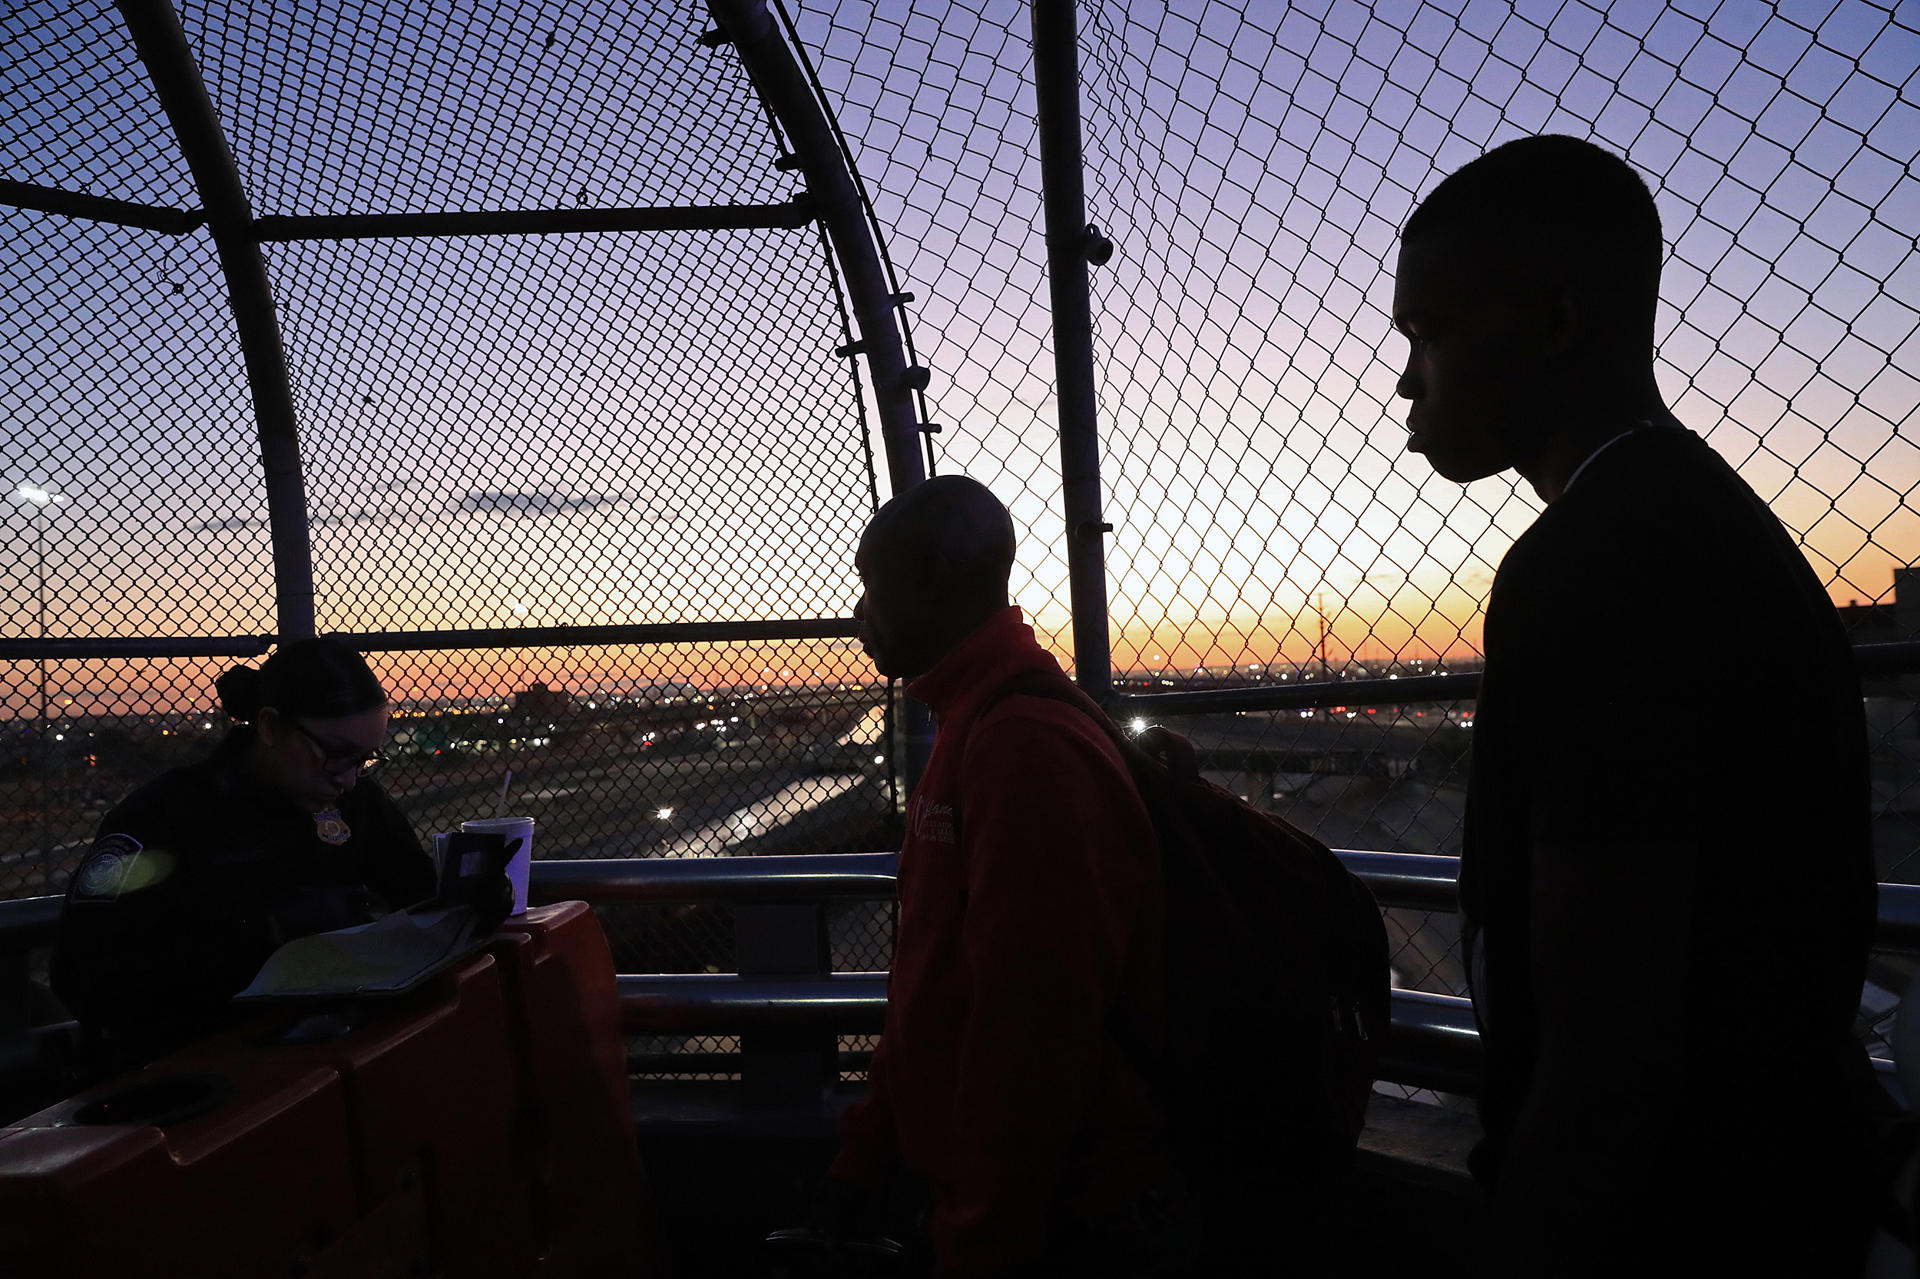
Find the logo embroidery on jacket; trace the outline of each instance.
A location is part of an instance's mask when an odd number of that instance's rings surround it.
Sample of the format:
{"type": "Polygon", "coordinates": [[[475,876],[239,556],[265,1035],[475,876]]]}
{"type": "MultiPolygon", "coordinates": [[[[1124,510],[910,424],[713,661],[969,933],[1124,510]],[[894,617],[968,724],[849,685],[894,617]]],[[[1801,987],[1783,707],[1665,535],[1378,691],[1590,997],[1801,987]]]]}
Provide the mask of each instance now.
{"type": "Polygon", "coordinates": [[[950,804],[933,802],[915,803],[913,830],[916,837],[923,841],[952,845],[958,843],[954,807],[950,804]]]}

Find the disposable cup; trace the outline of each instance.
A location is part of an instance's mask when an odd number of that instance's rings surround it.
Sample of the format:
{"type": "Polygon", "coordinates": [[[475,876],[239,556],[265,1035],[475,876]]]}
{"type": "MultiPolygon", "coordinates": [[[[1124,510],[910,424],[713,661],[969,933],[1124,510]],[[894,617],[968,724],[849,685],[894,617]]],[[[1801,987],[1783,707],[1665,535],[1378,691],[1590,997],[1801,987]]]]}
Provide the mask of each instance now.
{"type": "Polygon", "coordinates": [[[512,887],[513,899],[512,915],[524,913],[527,908],[532,843],[536,824],[531,817],[503,817],[478,819],[462,822],[461,831],[500,834],[510,841],[517,838],[521,841],[520,846],[511,856],[505,868],[512,887]]]}

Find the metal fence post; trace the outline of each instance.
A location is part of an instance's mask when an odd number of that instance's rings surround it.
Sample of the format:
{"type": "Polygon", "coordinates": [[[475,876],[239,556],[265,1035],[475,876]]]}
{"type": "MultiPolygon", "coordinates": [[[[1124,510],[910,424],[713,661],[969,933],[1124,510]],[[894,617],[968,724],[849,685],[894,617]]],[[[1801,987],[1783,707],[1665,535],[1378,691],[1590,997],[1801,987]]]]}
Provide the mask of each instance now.
{"type": "MultiPolygon", "coordinates": [[[[823,1095],[838,1079],[838,1038],[831,1030],[803,1028],[744,1032],[740,1035],[742,1090],[753,1103],[811,1111],[819,1106],[823,1095]]],[[[787,903],[743,903],[735,908],[737,970],[742,977],[825,977],[832,972],[824,907],[820,901],[798,901],[787,903]]]]}
{"type": "MultiPolygon", "coordinates": [[[[709,9],[732,43],[763,99],[783,128],[837,260],[860,337],[849,352],[865,354],[871,389],[880,421],[891,490],[895,495],[924,479],[919,424],[912,397],[914,386],[924,386],[924,370],[907,366],[892,294],[859,195],[827,119],[770,16],[764,0],[709,0],[709,9]]],[[[933,731],[926,709],[902,697],[898,721],[902,732],[894,752],[902,767],[903,792],[912,790],[923,770],[933,731]]]]}
{"type": "Polygon", "coordinates": [[[1032,7],[1033,57],[1057,386],[1057,405],[1076,676],[1081,687],[1101,702],[1111,694],[1111,657],[1103,536],[1111,527],[1103,522],[1088,268],[1089,254],[1104,252],[1107,244],[1087,222],[1084,191],[1076,0],[1035,0],[1032,7]]]}

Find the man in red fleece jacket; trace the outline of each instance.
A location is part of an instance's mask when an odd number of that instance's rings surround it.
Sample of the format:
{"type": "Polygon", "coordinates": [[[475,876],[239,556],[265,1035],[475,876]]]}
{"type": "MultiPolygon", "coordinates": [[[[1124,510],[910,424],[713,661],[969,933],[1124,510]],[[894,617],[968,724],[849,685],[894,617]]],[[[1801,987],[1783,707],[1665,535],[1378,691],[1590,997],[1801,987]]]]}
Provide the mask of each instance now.
{"type": "Polygon", "coordinates": [[[1156,837],[1122,758],[1085,710],[1047,696],[1006,692],[1011,684],[1045,680],[1078,694],[1007,597],[1015,534],[1009,512],[979,483],[958,475],[926,480],[882,507],[865,532],[855,561],[865,590],[855,612],[862,644],[883,676],[912,679],[907,691],[934,710],[939,726],[924,775],[908,804],[899,875],[900,913],[884,1034],[872,1061],[870,1096],[849,1109],[816,1223],[835,1230],[862,1193],[876,1193],[901,1168],[925,1181],[932,1197],[928,1227],[939,1277],[1152,1273],[1153,1220],[1166,1174],[1158,1117],[1141,1074],[1116,1041],[1116,1031],[1145,1040],[1160,1014],[1158,942],[1162,906],[1156,837]]]}

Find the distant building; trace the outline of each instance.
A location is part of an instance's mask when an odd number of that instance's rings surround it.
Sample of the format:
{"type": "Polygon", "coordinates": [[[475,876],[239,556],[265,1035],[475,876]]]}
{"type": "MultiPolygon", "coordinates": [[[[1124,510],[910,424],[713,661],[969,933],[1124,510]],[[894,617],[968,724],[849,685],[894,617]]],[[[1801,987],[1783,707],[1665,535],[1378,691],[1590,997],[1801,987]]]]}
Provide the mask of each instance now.
{"type": "Polygon", "coordinates": [[[679,682],[644,682],[623,681],[609,690],[616,699],[652,706],[666,706],[709,701],[708,695],[696,685],[679,682]]]}
{"type": "Polygon", "coordinates": [[[1900,638],[1896,616],[1896,604],[1891,600],[1866,604],[1856,600],[1837,607],[1849,640],[1854,644],[1890,642],[1900,638]]]}
{"type": "Polygon", "coordinates": [[[1920,566],[1896,568],[1893,573],[1893,586],[1888,595],[1875,602],[1851,601],[1838,609],[1845,630],[1854,645],[1920,640],[1920,566]]]}
{"type": "Polygon", "coordinates": [[[1920,639],[1920,566],[1894,568],[1892,589],[1875,600],[1866,602],[1855,599],[1837,607],[1848,637],[1857,645],[1920,639]]]}
{"type": "Polygon", "coordinates": [[[534,718],[551,718],[567,713],[574,697],[563,689],[552,689],[542,682],[536,682],[514,696],[513,711],[534,718]]]}
{"type": "MultiPolygon", "coordinates": [[[[1894,583],[1889,597],[1868,604],[1856,601],[1840,606],[1838,610],[1849,640],[1856,645],[1920,640],[1920,566],[1894,569],[1894,583]]],[[[1920,678],[1900,675],[1867,675],[1862,678],[1863,692],[1869,700],[1870,727],[1878,738],[1899,734],[1912,738],[1920,721],[1913,704],[1920,695],[1920,678]]]]}

